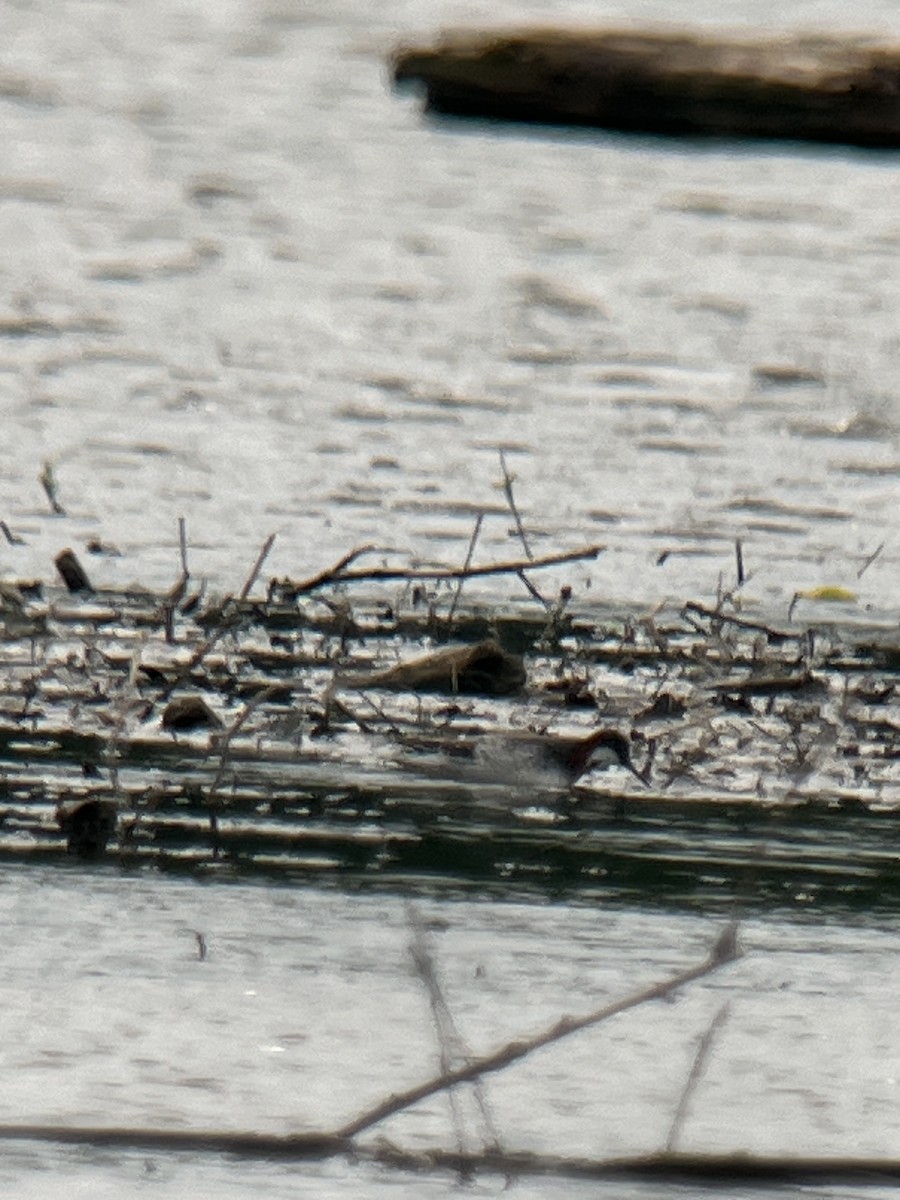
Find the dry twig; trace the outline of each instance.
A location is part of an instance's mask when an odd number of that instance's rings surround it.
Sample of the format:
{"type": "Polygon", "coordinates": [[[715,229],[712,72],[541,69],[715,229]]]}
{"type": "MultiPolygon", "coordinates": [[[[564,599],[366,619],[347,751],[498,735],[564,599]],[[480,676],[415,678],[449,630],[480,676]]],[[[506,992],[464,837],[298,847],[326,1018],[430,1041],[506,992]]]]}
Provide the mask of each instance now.
{"type": "Polygon", "coordinates": [[[308,594],[323,586],[367,581],[371,582],[433,580],[466,580],[472,578],[518,573],[526,569],[531,570],[556,566],[571,562],[596,558],[606,547],[602,543],[589,546],[532,560],[518,560],[458,568],[406,568],[398,567],[365,569],[349,571],[342,568],[344,562],[370,548],[355,551],[333,567],[304,581],[273,581],[269,594],[280,591],[292,597],[308,594]]]}

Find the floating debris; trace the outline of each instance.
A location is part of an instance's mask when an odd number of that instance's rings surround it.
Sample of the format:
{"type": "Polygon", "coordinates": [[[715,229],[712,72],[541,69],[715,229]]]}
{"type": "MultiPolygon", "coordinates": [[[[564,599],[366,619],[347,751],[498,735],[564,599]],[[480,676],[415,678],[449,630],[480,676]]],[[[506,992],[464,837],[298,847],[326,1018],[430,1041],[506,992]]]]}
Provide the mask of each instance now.
{"type": "Polygon", "coordinates": [[[870,37],[793,36],[783,33],[738,40],[689,33],[640,30],[533,29],[524,31],[449,32],[429,46],[400,48],[392,59],[397,84],[423,84],[430,109],[459,116],[596,127],[667,135],[794,139],[900,148],[899,45],[870,37]]]}
{"type": "Polygon", "coordinates": [[[526,673],[521,656],[507,652],[494,640],[485,640],[474,645],[445,647],[386,670],[363,676],[353,681],[360,688],[381,688],[419,692],[444,692],[449,694],[494,696],[509,695],[521,691],[526,679],[526,673]]]}
{"type": "Polygon", "coordinates": [[[58,554],[55,560],[55,564],[69,591],[75,593],[80,592],[91,593],[93,589],[87,576],[76,556],[72,550],[67,548],[58,554]]]}

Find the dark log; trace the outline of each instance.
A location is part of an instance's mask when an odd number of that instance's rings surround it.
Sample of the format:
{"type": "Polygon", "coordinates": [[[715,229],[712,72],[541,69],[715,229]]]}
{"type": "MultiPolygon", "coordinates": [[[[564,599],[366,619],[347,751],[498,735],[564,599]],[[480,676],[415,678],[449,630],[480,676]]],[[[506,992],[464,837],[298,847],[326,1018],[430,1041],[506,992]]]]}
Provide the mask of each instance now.
{"type": "Polygon", "coordinates": [[[674,135],[799,139],[880,147],[900,147],[900,45],[865,37],[767,35],[745,40],[723,40],[679,32],[534,30],[523,32],[449,33],[431,47],[399,49],[393,59],[395,81],[423,83],[431,109],[458,115],[674,135]]]}
{"type": "Polygon", "coordinates": [[[75,554],[71,549],[67,548],[59,553],[55,560],[55,564],[69,592],[87,592],[92,593],[94,590],[89,581],[75,554]]]}
{"type": "Polygon", "coordinates": [[[521,656],[504,651],[495,640],[489,639],[473,645],[445,647],[382,672],[373,673],[347,682],[361,688],[374,687],[416,692],[441,692],[464,695],[506,695],[520,691],[527,677],[521,656]]]}

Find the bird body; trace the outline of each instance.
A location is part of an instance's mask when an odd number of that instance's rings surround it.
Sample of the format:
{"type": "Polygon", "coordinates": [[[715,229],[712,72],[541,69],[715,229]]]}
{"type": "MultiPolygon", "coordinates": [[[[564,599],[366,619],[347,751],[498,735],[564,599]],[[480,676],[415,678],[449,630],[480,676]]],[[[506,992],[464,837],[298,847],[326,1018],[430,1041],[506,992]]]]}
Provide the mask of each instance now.
{"type": "Polygon", "coordinates": [[[611,766],[622,766],[637,774],[631,760],[629,743],[621,733],[612,730],[600,729],[582,737],[544,735],[540,740],[545,761],[557,765],[570,785],[574,784],[584,775],[595,769],[605,769],[611,766]]]}
{"type": "Polygon", "coordinates": [[[582,736],[512,731],[502,734],[485,734],[475,745],[474,759],[495,781],[513,784],[541,783],[560,788],[570,788],[591,772],[615,766],[624,767],[643,782],[631,761],[629,741],[617,730],[599,729],[582,736]]]}

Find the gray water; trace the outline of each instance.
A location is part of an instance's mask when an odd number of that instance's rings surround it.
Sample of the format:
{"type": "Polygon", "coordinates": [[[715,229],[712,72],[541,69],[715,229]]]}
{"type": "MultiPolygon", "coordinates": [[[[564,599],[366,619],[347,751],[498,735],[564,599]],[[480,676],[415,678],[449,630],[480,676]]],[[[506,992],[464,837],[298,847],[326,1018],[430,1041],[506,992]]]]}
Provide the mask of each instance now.
{"type": "MultiPolygon", "coordinates": [[[[240,587],[265,537],[278,534],[265,573],[303,577],[363,543],[393,560],[462,561],[477,512],[486,512],[479,557],[517,554],[497,467],[503,449],[536,554],[603,541],[606,555],[552,575],[588,606],[592,596],[645,604],[712,597],[741,537],[748,569],[747,606],[783,614],[797,591],[839,584],[858,598],[832,609],[842,621],[864,611],[895,620],[900,417],[896,386],[899,227],[895,157],[840,149],[744,146],[454,125],[424,118],[417,97],[392,95],[385,58],[400,39],[431,36],[442,25],[561,20],[900,31],[893,3],[670,3],[351,3],[347,0],[121,4],[106,0],[2,0],[0,17],[0,514],[24,545],[0,545],[3,578],[50,577],[55,553],[95,538],[119,551],[87,560],[95,585],[168,586],[178,574],[177,518],[186,517],[192,572],[219,591],[240,587]],[[49,461],[66,515],[52,516],[37,478],[49,461]]],[[[434,1071],[436,1056],[424,994],[408,965],[408,928],[400,897],[326,890],[207,885],[102,871],[6,868],[2,881],[4,1086],[0,1121],[275,1130],[321,1128],[434,1071]],[[197,960],[195,931],[208,938],[209,959],[197,960]]],[[[489,1097],[506,1148],[595,1157],[663,1146],[698,1040],[725,999],[732,1005],[681,1136],[684,1149],[897,1155],[896,922],[843,924],[810,911],[801,925],[759,920],[744,930],[745,958],[672,1004],[643,1009],[497,1076],[489,1097]]],[[[436,895],[421,899],[453,1010],[474,1050],[486,1049],[702,960],[720,924],[710,919],[571,904],[520,904],[436,895]]],[[[311,1167],[22,1145],[4,1149],[0,1178],[15,1196],[440,1196],[458,1187],[451,1177],[404,1175],[337,1162],[311,1167]]],[[[448,1114],[438,1099],[377,1132],[410,1147],[452,1144],[448,1114]]],[[[557,1184],[516,1179],[520,1197],[554,1194],[557,1184]]],[[[559,1195],[597,1194],[598,1186],[564,1182],[559,1195]]],[[[489,1178],[469,1190],[496,1195],[505,1182],[489,1178]]]]}
{"type": "Polygon", "coordinates": [[[391,94],[386,56],[400,40],[481,21],[653,19],[736,26],[900,29],[892,5],[776,5],[445,4],[153,3],[138,13],[101,0],[5,4],[0,123],[0,412],[0,512],[27,546],[2,548],[6,573],[46,578],[57,550],[96,537],[122,553],[90,562],[95,584],[167,586],[178,573],[176,519],[186,517],[193,573],[221,588],[239,587],[265,537],[278,534],[267,571],[302,577],[361,543],[458,564],[479,510],[488,513],[479,555],[497,557],[516,549],[499,483],[498,450],[505,450],[535,554],[603,541],[609,553],[553,577],[577,592],[646,603],[712,594],[740,535],[752,580],[745,602],[785,608],[796,590],[847,586],[865,607],[891,608],[900,418],[894,384],[899,227],[893,156],[834,149],[697,144],[443,124],[423,119],[419,98],[391,94]],[[45,460],[53,465],[66,518],[52,518],[37,479],[45,460]],[[882,542],[885,549],[860,581],[856,573],[882,542]]]}
{"type": "MultiPolygon", "coordinates": [[[[438,1070],[427,1000],[411,964],[404,902],[391,896],[246,885],[206,885],[104,872],[9,869],[0,888],[5,945],[0,1014],[5,1072],[3,1120],[141,1128],[250,1129],[277,1134],[331,1128],[438,1070]],[[196,933],[206,938],[206,959],[198,957],[196,933]]],[[[699,1039],[726,1001],[730,1006],[702,1084],[693,1095],[677,1143],[678,1149],[769,1154],[892,1155],[896,1150],[894,1114],[900,1073],[893,1018],[898,980],[897,932],[758,921],[743,927],[741,960],[665,1004],[645,1006],[532,1055],[488,1079],[486,1101],[505,1150],[589,1158],[650,1152],[665,1144],[699,1039]]],[[[574,906],[475,902],[447,897],[416,902],[448,1003],[471,1053],[481,1054],[703,962],[722,922],[574,906]]],[[[289,1167],[199,1156],[18,1146],[5,1146],[0,1178],[18,1196],[66,1194],[239,1195],[442,1195],[454,1187],[452,1176],[411,1176],[341,1163],[289,1167]]],[[[362,1138],[418,1151],[455,1145],[445,1096],[439,1096],[387,1121],[362,1138]]],[[[553,1194],[553,1185],[520,1179],[513,1184],[516,1195],[553,1194]]],[[[463,1117],[465,1138],[484,1135],[473,1109],[463,1117]]],[[[477,1192],[497,1195],[504,1181],[486,1177],[477,1192]]],[[[608,1194],[654,1194],[617,1185],[608,1194]]],[[[562,1195],[588,1190],[567,1180],[562,1195]]]]}

